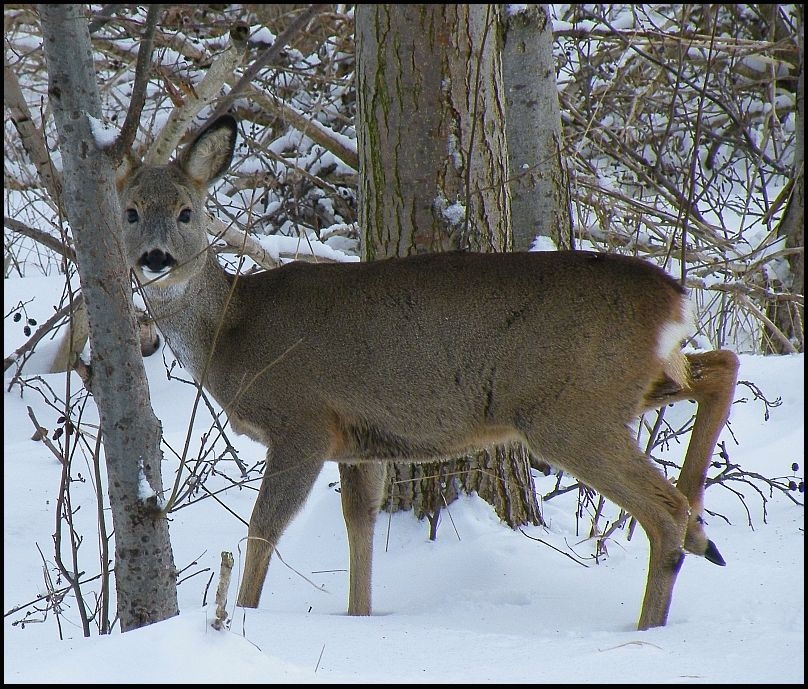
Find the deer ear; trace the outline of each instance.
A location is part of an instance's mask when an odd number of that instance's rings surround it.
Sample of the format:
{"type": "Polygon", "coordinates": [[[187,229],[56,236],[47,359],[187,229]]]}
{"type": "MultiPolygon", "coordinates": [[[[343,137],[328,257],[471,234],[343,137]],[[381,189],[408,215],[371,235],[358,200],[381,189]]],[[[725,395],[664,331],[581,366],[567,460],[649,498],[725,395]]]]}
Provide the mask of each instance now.
{"type": "Polygon", "coordinates": [[[237,122],[232,116],[226,115],[215,120],[203,130],[181,155],[179,162],[181,169],[195,182],[206,187],[219,178],[229,169],[234,151],[237,135],[237,122]]]}

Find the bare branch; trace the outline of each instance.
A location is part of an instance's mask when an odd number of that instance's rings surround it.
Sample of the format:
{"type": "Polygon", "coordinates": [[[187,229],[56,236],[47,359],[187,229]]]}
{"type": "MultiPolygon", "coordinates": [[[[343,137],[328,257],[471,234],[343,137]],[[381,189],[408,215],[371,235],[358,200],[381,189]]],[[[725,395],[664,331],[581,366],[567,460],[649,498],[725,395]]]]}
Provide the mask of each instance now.
{"type": "Polygon", "coordinates": [[[80,306],[83,302],[83,296],[79,293],[66,305],[57,311],[44,323],[37,329],[25,343],[9,356],[4,358],[4,371],[20,359],[25,354],[33,349],[39,341],[43,339],[55,326],[59,321],[67,316],[80,306]]]}
{"type": "Polygon", "coordinates": [[[114,144],[106,151],[113,163],[114,168],[118,166],[126,152],[130,150],[136,135],[140,118],[145,101],[156,23],[163,6],[159,4],[153,4],[149,6],[143,37],[139,45],[132,96],[125,120],[118,137],[114,144]]]}
{"type": "Polygon", "coordinates": [[[39,176],[55,204],[61,204],[62,183],[61,174],[52,166],[42,129],[34,123],[22,92],[15,72],[8,64],[4,64],[4,104],[9,111],[13,123],[19,134],[24,147],[39,176]]]}
{"type": "Polygon", "coordinates": [[[214,120],[220,116],[226,114],[231,104],[237,97],[245,92],[252,81],[262,69],[276,60],[286,46],[291,44],[296,35],[302,31],[313,17],[330,6],[313,4],[298,16],[276,39],[244,72],[242,76],[226,96],[222,97],[210,119],[214,120]]]}
{"type": "Polygon", "coordinates": [[[246,255],[267,271],[279,266],[280,262],[275,259],[256,241],[246,233],[226,224],[218,218],[211,216],[208,228],[208,233],[224,242],[237,253],[246,255]]]}
{"type": "Polygon", "coordinates": [[[76,259],[75,252],[72,247],[66,245],[60,240],[44,231],[29,226],[19,221],[8,217],[4,217],[4,226],[15,232],[30,238],[59,254],[71,262],[75,263],[76,259]]]}
{"type": "Polygon", "coordinates": [[[195,86],[193,93],[189,93],[182,107],[175,107],[169,117],[166,125],[160,133],[145,157],[145,164],[164,164],[169,160],[194,117],[218,96],[223,85],[245,58],[247,33],[245,27],[237,26],[230,31],[230,44],[213,62],[201,82],[195,86]]]}
{"type": "Polygon", "coordinates": [[[227,603],[227,593],[230,583],[234,562],[234,558],[232,552],[223,551],[221,554],[220,579],[216,594],[216,605],[215,618],[211,625],[215,630],[220,630],[225,626],[228,616],[226,607],[227,603]]]}
{"type": "Polygon", "coordinates": [[[257,102],[260,106],[273,113],[321,146],[332,153],[346,164],[355,170],[359,170],[359,162],[356,150],[348,146],[343,140],[343,136],[289,105],[273,95],[264,93],[254,89],[251,98],[257,102]]]}

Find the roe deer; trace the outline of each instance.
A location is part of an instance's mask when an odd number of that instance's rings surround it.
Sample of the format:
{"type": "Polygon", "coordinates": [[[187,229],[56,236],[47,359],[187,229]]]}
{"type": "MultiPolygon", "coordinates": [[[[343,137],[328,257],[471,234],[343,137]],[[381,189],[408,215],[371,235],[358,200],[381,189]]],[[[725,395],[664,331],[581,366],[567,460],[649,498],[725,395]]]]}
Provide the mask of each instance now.
{"type": "Polygon", "coordinates": [[[637,518],[651,543],[648,576],[638,628],[665,625],[677,574],[686,550],[723,566],[723,559],[704,531],[701,518],[706,471],[734,395],[738,360],[729,350],[684,355],[680,344],[693,328],[686,292],[667,273],[644,260],[586,252],[476,254],[457,252],[361,263],[327,264],[293,263],[259,274],[234,276],[225,272],[209,247],[205,202],[208,186],[229,170],[236,140],[238,123],[229,115],[212,122],[171,165],[136,167],[119,179],[127,257],[151,311],[177,358],[225,409],[233,428],[268,447],[265,473],[251,517],[245,567],[237,604],[257,608],[271,555],[286,527],[304,502],[325,460],[340,461],[341,497],[349,544],[349,615],[370,615],[372,538],[381,496],[384,462],[431,460],[518,438],[534,455],[568,471],[637,518]],[[697,418],[678,482],[675,487],[640,450],[628,426],[641,412],[685,399],[698,401],[697,418]]]}

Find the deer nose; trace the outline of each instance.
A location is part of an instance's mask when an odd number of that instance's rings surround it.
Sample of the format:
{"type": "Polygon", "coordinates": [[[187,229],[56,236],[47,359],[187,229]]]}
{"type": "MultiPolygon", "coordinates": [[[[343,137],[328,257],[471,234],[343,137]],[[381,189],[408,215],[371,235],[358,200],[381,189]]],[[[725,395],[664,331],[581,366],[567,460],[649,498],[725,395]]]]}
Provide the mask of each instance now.
{"type": "Polygon", "coordinates": [[[163,272],[175,266],[177,262],[171,254],[160,249],[153,249],[147,252],[144,252],[138,261],[138,265],[142,268],[145,268],[152,272],[158,273],[163,272]]]}

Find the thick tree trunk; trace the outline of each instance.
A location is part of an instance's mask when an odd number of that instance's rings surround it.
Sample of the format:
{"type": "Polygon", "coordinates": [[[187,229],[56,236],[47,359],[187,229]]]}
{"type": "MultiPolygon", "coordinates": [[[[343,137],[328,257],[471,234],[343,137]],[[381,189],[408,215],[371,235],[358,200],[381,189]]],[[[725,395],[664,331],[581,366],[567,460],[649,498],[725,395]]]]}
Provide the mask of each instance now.
{"type": "MultiPolygon", "coordinates": [[[[504,111],[498,26],[495,5],[359,5],[356,10],[358,147],[360,160],[359,219],[363,234],[364,260],[446,250],[503,251],[511,248],[504,111]]],[[[390,472],[385,510],[414,509],[418,517],[429,516],[435,525],[440,509],[456,498],[460,490],[477,491],[510,526],[541,523],[527,455],[520,445],[447,462],[416,465],[396,463],[390,472]]]]}
{"type": "Polygon", "coordinates": [[[560,111],[553,53],[553,31],[549,4],[533,5],[508,5],[503,13],[503,76],[505,85],[509,167],[514,251],[529,250],[537,236],[551,239],[557,248],[573,248],[567,171],[564,162],[560,111]]]}
{"type": "MultiPolygon", "coordinates": [[[[798,75],[796,98],[797,107],[796,142],[792,167],[794,171],[794,179],[791,194],[777,230],[779,236],[785,238],[785,246],[793,251],[787,257],[790,275],[790,280],[784,287],[789,294],[804,296],[804,85],[804,24],[801,16],[798,38],[798,75]]],[[[767,316],[788,341],[784,343],[781,339],[772,336],[771,329],[765,328],[763,347],[765,352],[781,354],[791,351],[786,345],[790,342],[794,350],[803,352],[805,343],[804,334],[804,306],[795,301],[770,302],[767,309],[767,316]]]]}
{"type": "Polygon", "coordinates": [[[115,571],[118,611],[123,632],[178,615],[175,568],[166,518],[160,514],[159,503],[162,497],[160,425],[151,408],[148,387],[136,331],[127,267],[121,248],[120,211],[112,165],[94,137],[90,116],[100,121],[101,110],[84,5],[39,5],[48,71],[50,104],[56,119],[64,170],[64,205],[74,237],[78,270],[86,306],[93,353],[91,388],[99,411],[108,478],[108,489],[115,534],[115,571]]]}

